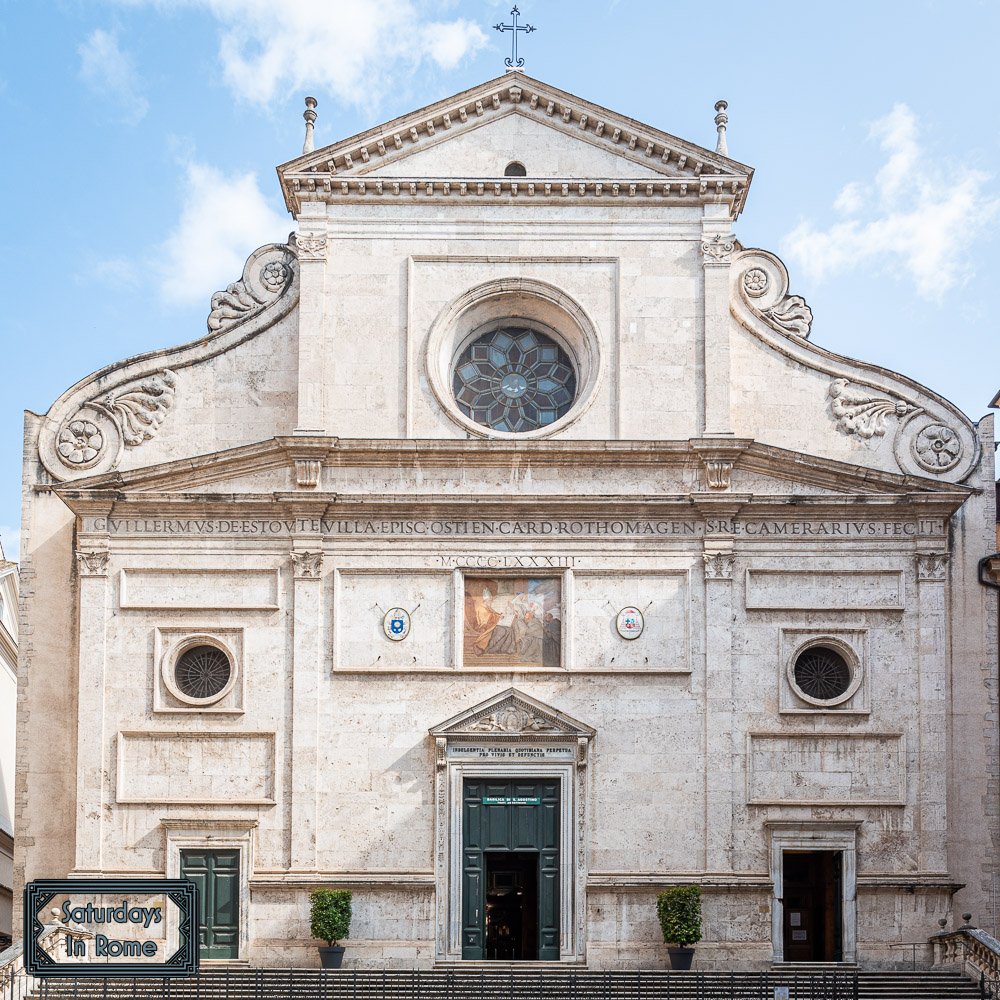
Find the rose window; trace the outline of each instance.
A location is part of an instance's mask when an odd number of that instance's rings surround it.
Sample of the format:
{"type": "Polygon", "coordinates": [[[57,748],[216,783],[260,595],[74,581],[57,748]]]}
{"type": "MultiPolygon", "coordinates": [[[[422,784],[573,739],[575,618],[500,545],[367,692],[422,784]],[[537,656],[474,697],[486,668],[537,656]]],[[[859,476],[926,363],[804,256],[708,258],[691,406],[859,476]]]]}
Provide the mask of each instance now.
{"type": "Polygon", "coordinates": [[[525,432],[554,423],[568,412],[576,397],[576,373],[566,351],[550,337],[533,329],[521,328],[501,328],[474,339],[461,353],[454,367],[453,389],[458,406],[467,417],[494,430],[508,432],[525,432]]]}
{"type": "Polygon", "coordinates": [[[811,699],[826,701],[841,697],[848,691],[852,680],[852,672],[846,660],[841,654],[826,646],[812,646],[804,651],[797,657],[794,667],[794,680],[799,689],[811,699]]]}
{"type": "Polygon", "coordinates": [[[222,650],[214,646],[200,645],[186,650],[178,659],[175,669],[175,678],[178,689],[188,698],[200,700],[213,698],[224,691],[230,680],[232,668],[229,658],[222,650]]]}

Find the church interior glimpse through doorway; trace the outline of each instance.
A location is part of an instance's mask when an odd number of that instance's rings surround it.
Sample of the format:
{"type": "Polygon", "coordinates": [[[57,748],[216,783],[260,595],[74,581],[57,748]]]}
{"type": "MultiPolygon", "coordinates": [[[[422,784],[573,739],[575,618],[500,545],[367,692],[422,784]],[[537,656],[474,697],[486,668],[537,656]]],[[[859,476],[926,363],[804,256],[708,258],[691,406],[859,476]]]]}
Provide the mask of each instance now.
{"type": "Polygon", "coordinates": [[[560,811],[560,784],[559,779],[465,780],[463,792],[462,958],[476,960],[560,960],[559,906],[560,884],[559,815],[560,811]]]}
{"type": "Polygon", "coordinates": [[[785,851],[783,858],[784,923],[783,932],[785,961],[794,962],[834,962],[843,960],[842,853],[838,851],[785,851]]]}

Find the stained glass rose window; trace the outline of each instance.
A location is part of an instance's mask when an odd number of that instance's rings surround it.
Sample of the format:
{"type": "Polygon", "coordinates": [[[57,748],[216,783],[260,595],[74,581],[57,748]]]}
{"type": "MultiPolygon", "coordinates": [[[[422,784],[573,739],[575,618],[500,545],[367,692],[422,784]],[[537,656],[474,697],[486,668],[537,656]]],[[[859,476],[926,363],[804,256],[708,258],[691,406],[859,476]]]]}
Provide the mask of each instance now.
{"type": "Polygon", "coordinates": [[[566,351],[552,338],[531,328],[505,327],[479,336],[462,351],[454,367],[453,388],[457,405],[467,417],[494,430],[517,433],[533,430],[553,423],[568,412],[576,397],[576,373],[566,351]]]}

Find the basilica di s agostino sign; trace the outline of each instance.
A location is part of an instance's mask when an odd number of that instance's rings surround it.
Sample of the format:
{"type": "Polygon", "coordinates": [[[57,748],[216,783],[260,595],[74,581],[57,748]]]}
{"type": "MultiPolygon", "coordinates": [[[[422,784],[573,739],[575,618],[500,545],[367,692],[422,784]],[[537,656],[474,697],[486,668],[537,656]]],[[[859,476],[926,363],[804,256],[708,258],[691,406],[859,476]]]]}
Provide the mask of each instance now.
{"type": "Polygon", "coordinates": [[[427,967],[437,962],[535,960],[608,969],[664,964],[654,898],[668,884],[701,885],[705,932],[696,959],[702,967],[817,961],[898,962],[894,942],[926,939],[953,912],[971,911],[988,926],[999,816],[985,780],[996,757],[996,607],[979,593],[977,561],[994,550],[992,430],[904,375],[839,356],[810,341],[811,312],[778,258],[735,231],[753,172],[726,152],[724,107],[708,149],[514,71],[279,167],[280,186],[296,226],[290,242],[261,247],[208,306],[208,333],[86,376],[26,424],[25,623],[48,638],[25,652],[18,804],[25,828],[51,831],[20,842],[16,878],[140,876],[192,880],[203,890],[201,958],[264,965],[314,965],[305,917],[312,887],[349,885],[356,895],[347,962],[427,967]],[[52,814],[77,818],[51,832],[52,814]]]}

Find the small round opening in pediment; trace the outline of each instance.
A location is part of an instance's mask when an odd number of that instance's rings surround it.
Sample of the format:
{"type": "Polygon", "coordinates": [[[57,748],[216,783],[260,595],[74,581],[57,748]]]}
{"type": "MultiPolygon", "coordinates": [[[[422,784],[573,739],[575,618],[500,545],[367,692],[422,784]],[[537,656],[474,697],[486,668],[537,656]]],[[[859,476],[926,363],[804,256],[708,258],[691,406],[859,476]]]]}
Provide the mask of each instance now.
{"type": "Polygon", "coordinates": [[[524,177],[528,175],[524,164],[518,161],[512,161],[505,167],[504,176],[511,177],[524,177]]]}

